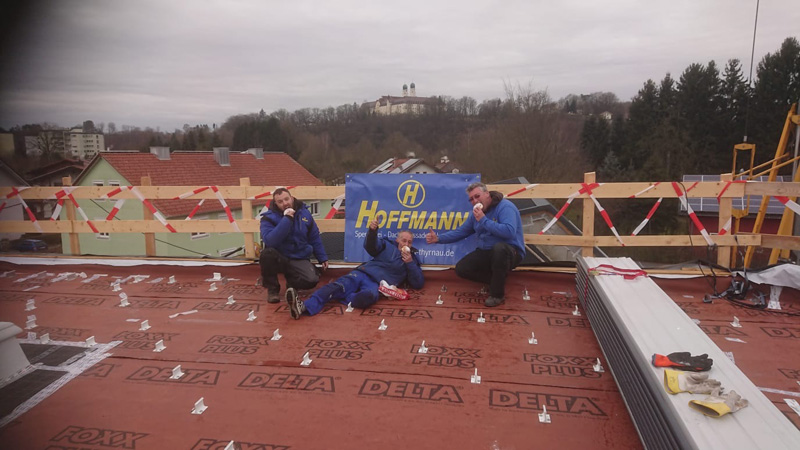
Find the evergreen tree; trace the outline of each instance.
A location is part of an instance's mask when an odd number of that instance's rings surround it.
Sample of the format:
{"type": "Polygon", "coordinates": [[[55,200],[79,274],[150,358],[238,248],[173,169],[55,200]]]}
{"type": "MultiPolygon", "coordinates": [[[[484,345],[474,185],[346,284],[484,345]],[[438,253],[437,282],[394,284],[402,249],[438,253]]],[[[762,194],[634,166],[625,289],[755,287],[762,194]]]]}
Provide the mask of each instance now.
{"type": "Polygon", "coordinates": [[[748,129],[753,138],[748,140],[756,143],[759,149],[757,154],[760,161],[771,159],[774,155],[790,105],[800,100],[800,44],[795,37],[785,39],[779,50],[773,54],[766,54],[757,67],[757,79],[755,83],[748,129]]]}
{"type": "Polygon", "coordinates": [[[169,143],[170,152],[171,151],[173,151],[181,149],[181,146],[177,136],[177,133],[172,133],[169,143]]]}
{"type": "Polygon", "coordinates": [[[738,59],[730,59],[727,64],[722,77],[720,92],[722,103],[722,121],[723,133],[721,137],[721,145],[731,151],[733,146],[743,140],[745,132],[746,109],[749,105],[749,99],[750,91],[742,73],[741,65],[738,59]]]}
{"type": "Polygon", "coordinates": [[[686,131],[689,141],[690,148],[698,157],[699,171],[716,173],[723,168],[720,160],[725,158],[729,150],[722,148],[720,144],[721,124],[720,115],[721,109],[719,73],[715,64],[712,60],[707,66],[695,63],[686,68],[679,80],[677,91],[678,128],[686,131]]]}
{"type": "Polygon", "coordinates": [[[674,116],[676,103],[676,93],[675,82],[669,73],[667,73],[659,86],[658,95],[659,114],[661,118],[671,118],[674,116]]]}
{"type": "Polygon", "coordinates": [[[189,131],[185,133],[183,143],[183,150],[197,150],[197,145],[194,130],[190,129],[189,131]]]}
{"type": "Polygon", "coordinates": [[[581,136],[581,148],[586,156],[593,169],[596,170],[604,160],[609,150],[610,129],[607,121],[596,116],[591,116],[586,120],[581,136]]]}
{"type": "Polygon", "coordinates": [[[658,89],[652,79],[648,79],[632,101],[629,111],[628,132],[625,147],[617,155],[624,167],[629,166],[638,170],[647,159],[650,150],[644,144],[645,138],[652,134],[660,122],[658,89]]]}

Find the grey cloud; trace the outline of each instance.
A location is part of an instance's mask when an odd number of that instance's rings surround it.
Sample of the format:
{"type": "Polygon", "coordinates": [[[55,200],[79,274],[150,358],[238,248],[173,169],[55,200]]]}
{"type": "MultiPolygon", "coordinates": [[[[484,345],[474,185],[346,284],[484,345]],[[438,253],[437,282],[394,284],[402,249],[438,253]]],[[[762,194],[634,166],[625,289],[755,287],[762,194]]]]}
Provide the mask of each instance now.
{"type": "MultiPolygon", "coordinates": [[[[660,79],[669,71],[677,78],[688,63],[715,60],[722,67],[728,58],[740,58],[748,68],[754,6],[748,2],[675,0],[668,3],[622,0],[607,2],[571,1],[445,2],[441,1],[371,2],[153,1],[116,2],[63,0],[34,2],[36,13],[19,18],[23,33],[1,45],[7,62],[0,69],[0,126],[46,121],[72,126],[86,119],[172,129],[187,123],[219,123],[232,114],[309,107],[325,107],[374,99],[385,94],[399,95],[401,84],[415,81],[419,95],[471,96],[479,100],[504,96],[503,82],[533,83],[535,89],[547,89],[553,97],[604,90],[615,92],[622,100],[632,97],[647,78],[660,79]]],[[[797,34],[800,12],[789,0],[761,4],[756,56],[776,50],[784,38],[797,34]]]]}

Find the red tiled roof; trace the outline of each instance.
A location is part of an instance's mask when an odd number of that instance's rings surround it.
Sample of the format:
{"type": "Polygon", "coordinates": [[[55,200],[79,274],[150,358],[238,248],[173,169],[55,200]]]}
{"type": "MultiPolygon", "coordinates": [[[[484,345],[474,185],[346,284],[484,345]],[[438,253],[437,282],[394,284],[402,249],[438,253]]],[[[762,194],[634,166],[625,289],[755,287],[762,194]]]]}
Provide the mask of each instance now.
{"type": "MultiPolygon", "coordinates": [[[[104,152],[99,155],[133,185],[140,185],[142,177],[149,176],[153,186],[238,186],[240,178],[249,177],[252,186],[267,186],[271,189],[275,186],[320,186],[324,184],[286,153],[264,153],[264,160],[257,159],[251,154],[230,153],[230,166],[221,166],[215,161],[213,152],[172,152],[170,160],[158,160],[154,154],[144,153],[122,153],[104,152]]],[[[167,217],[187,216],[200,200],[188,199],[186,200],[157,200],[152,203],[167,217]]],[[[197,214],[224,211],[218,201],[207,199],[197,214]]],[[[241,200],[225,200],[232,209],[241,209],[241,200]]]]}

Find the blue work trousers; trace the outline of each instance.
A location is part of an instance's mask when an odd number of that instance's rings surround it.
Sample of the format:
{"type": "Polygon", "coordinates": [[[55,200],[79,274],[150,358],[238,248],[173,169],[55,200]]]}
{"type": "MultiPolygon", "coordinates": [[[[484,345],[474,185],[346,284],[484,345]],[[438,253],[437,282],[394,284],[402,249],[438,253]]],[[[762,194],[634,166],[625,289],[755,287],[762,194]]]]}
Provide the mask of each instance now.
{"type": "Polygon", "coordinates": [[[378,301],[379,296],[378,283],[373,280],[365,273],[358,270],[353,271],[343,276],[315,291],[304,303],[307,311],[311,316],[320,313],[327,302],[331,301],[338,300],[346,304],[350,304],[355,308],[365,309],[378,301]]]}

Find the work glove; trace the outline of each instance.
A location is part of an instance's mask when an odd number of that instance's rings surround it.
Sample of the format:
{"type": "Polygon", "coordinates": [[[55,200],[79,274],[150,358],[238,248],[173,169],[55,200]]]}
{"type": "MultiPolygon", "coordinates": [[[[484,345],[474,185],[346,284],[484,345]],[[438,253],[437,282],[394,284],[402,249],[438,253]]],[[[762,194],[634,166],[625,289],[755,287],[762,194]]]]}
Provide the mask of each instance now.
{"type": "Polygon", "coordinates": [[[726,414],[735,412],[749,405],[749,402],[734,391],[730,391],[724,395],[713,395],[702,400],[693,400],[688,403],[690,407],[697,410],[706,415],[711,417],[718,418],[726,414]]]}
{"type": "Polygon", "coordinates": [[[669,369],[665,369],[664,374],[664,385],[667,392],[672,395],[682,392],[689,392],[695,394],[703,394],[718,395],[721,390],[721,383],[717,380],[713,379],[709,379],[707,373],[690,373],[669,369]]]}
{"type": "Polygon", "coordinates": [[[708,358],[708,354],[704,354],[697,356],[693,356],[688,352],[675,352],[668,355],[654,354],[652,357],[652,364],[657,367],[667,367],[680,370],[701,372],[710,370],[714,360],[708,358]]]}

